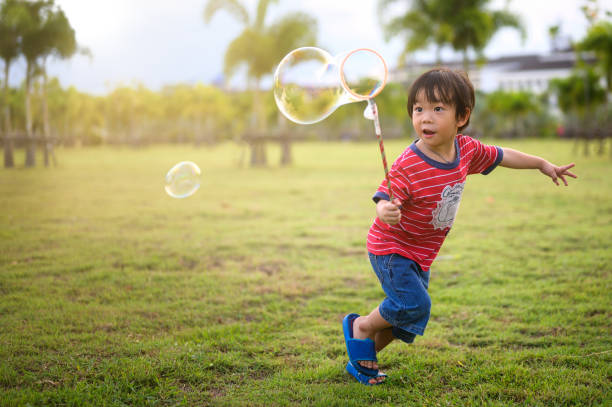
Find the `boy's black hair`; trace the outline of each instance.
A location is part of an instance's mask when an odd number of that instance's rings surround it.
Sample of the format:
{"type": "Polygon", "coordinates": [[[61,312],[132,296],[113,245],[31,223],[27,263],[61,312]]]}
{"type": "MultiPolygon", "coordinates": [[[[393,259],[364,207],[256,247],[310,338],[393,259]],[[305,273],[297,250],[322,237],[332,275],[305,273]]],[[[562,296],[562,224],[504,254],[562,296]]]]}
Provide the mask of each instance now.
{"type": "Polygon", "coordinates": [[[456,119],[464,118],[467,114],[468,118],[464,125],[458,128],[459,132],[464,129],[469,125],[469,119],[475,104],[475,96],[473,86],[466,73],[462,71],[454,71],[450,69],[442,67],[437,67],[426,72],[416,79],[410,88],[407,106],[408,112],[411,118],[414,105],[418,94],[423,91],[426,99],[430,102],[441,102],[445,104],[454,106],[456,111],[456,119]]]}

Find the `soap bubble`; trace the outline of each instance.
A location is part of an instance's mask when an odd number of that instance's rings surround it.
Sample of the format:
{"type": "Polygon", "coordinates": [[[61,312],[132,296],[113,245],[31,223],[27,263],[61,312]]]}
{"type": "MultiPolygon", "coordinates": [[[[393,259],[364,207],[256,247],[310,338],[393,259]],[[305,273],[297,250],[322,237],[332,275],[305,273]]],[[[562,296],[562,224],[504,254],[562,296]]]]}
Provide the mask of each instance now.
{"type": "Polygon", "coordinates": [[[373,50],[365,49],[359,49],[333,57],[324,50],[313,47],[303,47],[290,52],[280,63],[274,75],[274,95],[279,110],[289,119],[299,124],[311,124],[323,120],[341,105],[348,103],[366,100],[372,98],[381,92],[386,83],[387,75],[387,67],[381,56],[373,50]]]}
{"type": "Polygon", "coordinates": [[[386,64],[382,57],[374,51],[369,49],[357,49],[349,53],[343,58],[340,69],[343,86],[351,95],[360,100],[373,98],[381,92],[386,83],[387,77],[387,69],[386,64]]]}
{"type": "Polygon", "coordinates": [[[325,51],[314,47],[303,47],[295,50],[285,56],[279,65],[274,76],[274,96],[280,111],[289,119],[300,124],[310,124],[322,120],[331,114],[336,108],[344,93],[338,82],[339,73],[333,57],[325,51]]]}
{"type": "Polygon", "coordinates": [[[178,163],[170,169],[166,175],[165,180],[166,182],[165,189],[169,196],[176,198],[185,198],[194,194],[200,188],[200,182],[201,170],[195,163],[188,161],[184,161],[178,163]]]}

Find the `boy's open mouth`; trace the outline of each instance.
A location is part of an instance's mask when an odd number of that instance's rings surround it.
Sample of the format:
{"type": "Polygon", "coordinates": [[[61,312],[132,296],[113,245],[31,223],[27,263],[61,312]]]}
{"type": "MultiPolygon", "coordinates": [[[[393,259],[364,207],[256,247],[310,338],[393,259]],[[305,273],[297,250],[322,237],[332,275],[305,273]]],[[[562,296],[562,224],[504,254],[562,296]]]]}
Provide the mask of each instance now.
{"type": "Polygon", "coordinates": [[[429,136],[435,134],[435,131],[428,129],[423,129],[422,133],[429,136]]]}

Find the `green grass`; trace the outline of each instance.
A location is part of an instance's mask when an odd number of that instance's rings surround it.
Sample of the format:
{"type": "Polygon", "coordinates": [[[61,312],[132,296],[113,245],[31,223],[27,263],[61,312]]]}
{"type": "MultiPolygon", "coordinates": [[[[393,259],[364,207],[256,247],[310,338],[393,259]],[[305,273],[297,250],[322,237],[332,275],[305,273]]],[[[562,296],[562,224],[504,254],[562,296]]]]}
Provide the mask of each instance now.
{"type": "MultiPolygon", "coordinates": [[[[514,141],[501,144],[545,157],[560,164],[575,161],[580,178],[567,188],[555,186],[536,171],[498,169],[489,176],[470,176],[455,225],[432,269],[430,289],[434,309],[425,335],[411,345],[394,343],[378,356],[390,379],[383,386],[360,386],[344,370],[346,357],[340,319],[348,312],[368,313],[383,297],[365,253],[365,238],[375,212],[370,197],[383,176],[376,142],[360,144],[295,144],[293,168],[248,169],[237,165],[245,152],[230,144],[213,148],[157,147],[137,150],[108,148],[57,151],[60,167],[0,170],[0,405],[140,406],[197,405],[261,406],[472,405],[612,405],[612,161],[607,157],[573,157],[571,142],[514,141]],[[163,190],[164,174],[174,163],[184,160],[196,161],[203,170],[202,187],[194,196],[179,201],[168,197],[163,190]]],[[[386,143],[390,160],[405,147],[407,140],[386,143]]],[[[279,151],[270,149],[270,161],[278,161],[279,151]]]]}

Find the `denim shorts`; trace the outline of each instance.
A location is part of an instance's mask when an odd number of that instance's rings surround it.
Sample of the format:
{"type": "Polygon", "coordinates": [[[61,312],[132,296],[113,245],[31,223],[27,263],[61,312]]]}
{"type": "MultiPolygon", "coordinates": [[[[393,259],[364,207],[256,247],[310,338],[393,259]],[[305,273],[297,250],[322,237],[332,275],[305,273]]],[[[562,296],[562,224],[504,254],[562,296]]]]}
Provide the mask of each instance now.
{"type": "Polygon", "coordinates": [[[379,311],[382,317],[393,326],[392,331],[395,337],[407,343],[412,343],[417,335],[423,335],[430,316],[431,300],[427,291],[430,273],[422,271],[419,265],[414,261],[397,254],[383,255],[368,254],[373,268],[387,297],[379,305],[379,311]]]}

